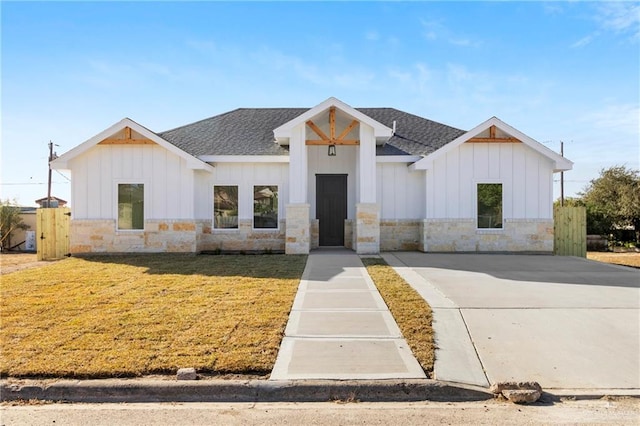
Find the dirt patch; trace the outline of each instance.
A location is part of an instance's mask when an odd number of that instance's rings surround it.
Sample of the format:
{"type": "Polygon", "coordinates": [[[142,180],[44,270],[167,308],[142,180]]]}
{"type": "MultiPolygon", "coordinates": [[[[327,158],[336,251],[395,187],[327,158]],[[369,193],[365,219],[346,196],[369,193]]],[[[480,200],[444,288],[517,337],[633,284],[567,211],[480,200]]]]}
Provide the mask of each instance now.
{"type": "Polygon", "coordinates": [[[45,261],[37,261],[37,255],[34,253],[2,253],[0,256],[0,275],[3,275],[27,269],[45,266],[52,263],[45,261]]]}

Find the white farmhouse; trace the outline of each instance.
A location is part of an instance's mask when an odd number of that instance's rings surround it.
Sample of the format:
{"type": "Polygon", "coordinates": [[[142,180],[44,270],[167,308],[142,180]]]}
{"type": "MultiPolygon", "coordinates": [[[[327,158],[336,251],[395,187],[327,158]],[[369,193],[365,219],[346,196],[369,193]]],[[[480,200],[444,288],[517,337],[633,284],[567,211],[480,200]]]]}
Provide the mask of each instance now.
{"type": "Polygon", "coordinates": [[[312,108],[242,108],[161,133],[154,132],[126,118],[54,160],[51,167],[72,171],[71,253],[127,252],[280,251],[298,255],[322,246],[344,246],[362,254],[391,250],[452,251],[553,251],[552,181],[554,172],[571,170],[573,163],[493,116],[468,132],[391,108],[354,108],[333,97],[312,108]]]}

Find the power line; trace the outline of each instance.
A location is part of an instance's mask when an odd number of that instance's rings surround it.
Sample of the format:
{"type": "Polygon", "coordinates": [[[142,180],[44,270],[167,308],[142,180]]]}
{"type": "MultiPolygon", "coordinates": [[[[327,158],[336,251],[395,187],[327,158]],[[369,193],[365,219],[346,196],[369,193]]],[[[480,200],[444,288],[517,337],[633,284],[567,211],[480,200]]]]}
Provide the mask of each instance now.
{"type": "MultiPolygon", "coordinates": [[[[19,183],[14,182],[8,183],[2,182],[4,183],[0,183],[0,185],[14,186],[17,185],[46,185],[49,183],[47,182],[31,182],[19,183]]],[[[68,184],[69,182],[62,181],[60,182],[54,182],[52,183],[59,184],[68,184]]]]}
{"type": "MultiPolygon", "coordinates": [[[[57,170],[55,170],[57,173],[68,181],[70,182],[70,179],[59,171],[57,170]]],[[[55,181],[54,183],[56,183],[55,181]]]]}

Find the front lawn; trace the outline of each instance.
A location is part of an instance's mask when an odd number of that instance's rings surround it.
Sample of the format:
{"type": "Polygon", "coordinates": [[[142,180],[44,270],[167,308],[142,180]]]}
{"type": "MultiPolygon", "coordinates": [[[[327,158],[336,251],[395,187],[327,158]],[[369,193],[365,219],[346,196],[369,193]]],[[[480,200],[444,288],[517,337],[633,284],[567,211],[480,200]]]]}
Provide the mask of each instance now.
{"type": "Polygon", "coordinates": [[[431,375],[433,371],[435,356],[434,333],[432,327],[432,311],[430,306],[420,295],[381,258],[361,258],[362,261],[397,323],[404,337],[424,371],[431,375]]]}
{"type": "Polygon", "coordinates": [[[71,258],[40,268],[12,273],[2,277],[0,308],[1,329],[0,334],[0,375],[7,377],[66,377],[89,378],[135,376],[157,373],[174,373],[180,367],[193,367],[204,373],[268,374],[273,366],[307,256],[264,255],[260,256],[220,256],[160,254],[92,257],[87,259],[71,258]]]}
{"type": "Polygon", "coordinates": [[[592,260],[614,264],[633,267],[640,268],[640,253],[636,252],[617,253],[609,252],[587,252],[587,259],[592,260]]]}

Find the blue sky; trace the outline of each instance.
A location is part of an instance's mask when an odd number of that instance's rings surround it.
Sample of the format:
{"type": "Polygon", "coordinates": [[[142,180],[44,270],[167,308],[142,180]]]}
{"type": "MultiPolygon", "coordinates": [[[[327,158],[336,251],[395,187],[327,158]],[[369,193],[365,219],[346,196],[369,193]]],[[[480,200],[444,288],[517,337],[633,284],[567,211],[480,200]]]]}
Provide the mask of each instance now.
{"type": "MultiPolygon", "coordinates": [[[[603,168],[620,164],[639,169],[640,155],[640,2],[243,2],[231,3],[209,2],[63,2],[1,2],[2,161],[1,198],[16,198],[24,206],[46,195],[48,140],[54,141],[58,153],[66,152],[126,116],[158,132],[241,107],[313,107],[332,95],[355,107],[389,106],[467,130],[494,115],[556,151],[564,140],[566,156],[575,162],[574,170],[565,174],[565,195],[575,195],[603,168]]],[[[53,195],[69,200],[70,191],[68,178],[54,171],[53,195]]]]}

